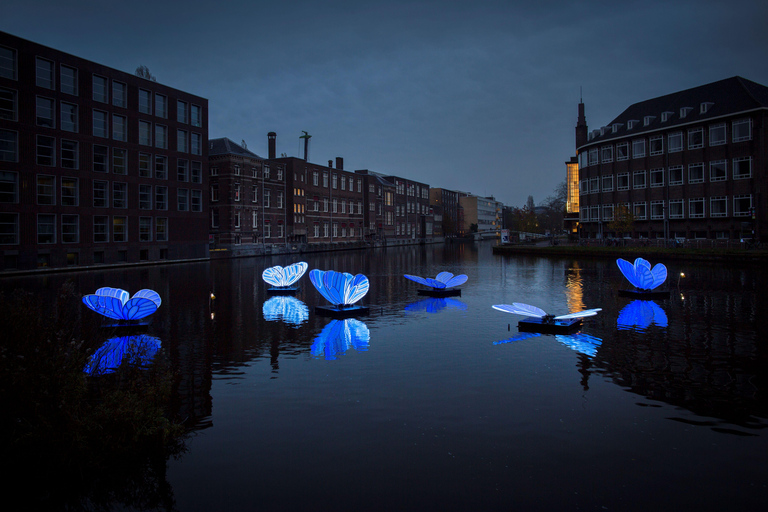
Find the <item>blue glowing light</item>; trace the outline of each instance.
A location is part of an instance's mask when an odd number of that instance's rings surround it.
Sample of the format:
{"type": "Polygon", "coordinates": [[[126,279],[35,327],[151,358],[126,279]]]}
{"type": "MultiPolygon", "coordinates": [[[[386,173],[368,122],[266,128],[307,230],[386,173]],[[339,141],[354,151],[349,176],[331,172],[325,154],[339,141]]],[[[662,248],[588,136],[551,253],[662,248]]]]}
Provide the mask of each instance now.
{"type": "Polygon", "coordinates": [[[563,315],[556,316],[548,315],[544,310],[532,305],[521,303],[514,303],[510,305],[506,304],[493,305],[492,308],[502,312],[533,317],[555,320],[561,320],[587,317],[596,315],[602,308],[598,308],[590,309],[563,315]]]}
{"type": "Polygon", "coordinates": [[[370,333],[368,328],[365,323],[355,319],[346,319],[340,320],[334,319],[329,323],[315,339],[310,349],[311,354],[316,357],[322,356],[327,360],[336,360],[338,355],[343,355],[348,349],[353,348],[358,351],[366,351],[369,345],[370,333]]]}
{"type": "Polygon", "coordinates": [[[314,268],[309,274],[310,280],[315,287],[322,296],[335,306],[348,306],[358,301],[367,294],[369,287],[369,282],[366,276],[359,274],[354,276],[348,273],[342,273],[330,270],[325,272],[314,268]]]}
{"type": "MultiPolygon", "coordinates": [[[[555,339],[562,344],[575,351],[584,354],[591,358],[595,357],[598,348],[601,344],[601,339],[591,335],[578,332],[570,335],[554,335],[555,339]]],[[[544,334],[523,332],[511,338],[495,342],[494,345],[510,343],[530,339],[544,334]]]]}
{"type": "Polygon", "coordinates": [[[300,300],[294,297],[286,296],[274,296],[263,303],[263,316],[266,321],[283,321],[297,327],[308,320],[309,312],[307,306],[300,300]]]}
{"type": "Polygon", "coordinates": [[[431,297],[410,304],[405,307],[405,310],[409,312],[418,312],[437,313],[445,309],[456,309],[466,311],[467,309],[467,305],[461,301],[450,298],[439,298],[431,297]]]}
{"type": "Polygon", "coordinates": [[[632,285],[641,290],[648,291],[657,287],[663,283],[667,277],[667,270],[664,264],[659,263],[652,268],[649,262],[642,258],[637,258],[633,264],[623,259],[619,258],[616,263],[623,275],[629,280],[632,285]]]}
{"type": "Polygon", "coordinates": [[[404,275],[404,277],[417,283],[437,289],[444,289],[459,286],[467,281],[468,277],[462,274],[454,276],[451,272],[442,272],[437,275],[435,279],[409,275],[404,275]]]}
{"type": "Polygon", "coordinates": [[[664,310],[653,301],[635,300],[623,308],[620,312],[617,321],[617,329],[624,330],[636,328],[641,330],[647,328],[653,324],[659,327],[668,327],[668,319],[664,310]]]}
{"type": "Polygon", "coordinates": [[[118,320],[139,320],[155,312],[161,304],[161,299],[158,293],[152,290],[146,289],[139,290],[133,297],[129,299],[129,292],[116,288],[104,287],[97,290],[95,294],[87,295],[82,298],[85,305],[94,311],[104,316],[118,320]]]}
{"type": "Polygon", "coordinates": [[[151,363],[161,346],[160,338],[142,334],[111,338],[104,343],[91,357],[84,370],[88,375],[96,375],[112,373],[121,365],[124,359],[131,364],[145,366],[151,363]]]}
{"type": "Polygon", "coordinates": [[[282,288],[291,286],[299,280],[304,275],[309,265],[305,262],[298,262],[285,267],[279,266],[275,266],[265,269],[262,274],[263,280],[274,287],[282,288]]]}

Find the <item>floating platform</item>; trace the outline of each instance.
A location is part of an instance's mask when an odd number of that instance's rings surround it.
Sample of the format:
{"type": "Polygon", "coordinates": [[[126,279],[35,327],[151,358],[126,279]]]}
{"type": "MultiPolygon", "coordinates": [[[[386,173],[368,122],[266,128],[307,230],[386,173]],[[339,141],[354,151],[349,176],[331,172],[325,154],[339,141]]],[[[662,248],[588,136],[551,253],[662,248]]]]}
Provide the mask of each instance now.
{"type": "Polygon", "coordinates": [[[288,287],[271,287],[267,289],[267,292],[274,295],[293,295],[297,293],[300,288],[297,286],[290,286],[288,287]]]}
{"type": "Polygon", "coordinates": [[[418,289],[417,291],[418,295],[434,297],[440,298],[445,297],[457,296],[461,296],[461,289],[418,289]]]}
{"type": "Polygon", "coordinates": [[[570,334],[579,330],[582,325],[582,318],[573,318],[557,320],[545,317],[544,318],[536,317],[528,317],[518,322],[518,329],[522,332],[527,332],[549,334],[570,334]]]}
{"type": "Polygon", "coordinates": [[[624,289],[619,291],[619,296],[630,297],[641,300],[664,299],[669,298],[670,294],[670,290],[638,290],[636,289],[632,290],[624,289]]]}
{"type": "Polygon", "coordinates": [[[315,313],[319,315],[339,319],[348,318],[358,316],[369,315],[369,307],[363,306],[356,306],[351,306],[344,307],[332,306],[315,306],[315,313]]]}
{"type": "Polygon", "coordinates": [[[110,319],[110,321],[102,323],[100,327],[102,329],[110,329],[121,332],[131,333],[147,331],[150,324],[151,324],[152,320],[141,319],[139,320],[114,320],[110,319]]]}

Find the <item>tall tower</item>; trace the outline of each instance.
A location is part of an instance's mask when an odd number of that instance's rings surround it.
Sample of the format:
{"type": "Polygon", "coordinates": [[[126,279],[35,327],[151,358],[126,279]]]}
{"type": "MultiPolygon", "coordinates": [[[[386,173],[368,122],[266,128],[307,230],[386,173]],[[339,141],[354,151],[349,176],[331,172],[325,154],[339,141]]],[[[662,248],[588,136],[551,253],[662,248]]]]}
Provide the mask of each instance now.
{"type": "Polygon", "coordinates": [[[585,108],[583,102],[580,98],[580,102],[578,105],[578,113],[577,124],[575,128],[575,143],[577,151],[582,145],[586,144],[587,140],[588,129],[585,116],[585,108]]]}

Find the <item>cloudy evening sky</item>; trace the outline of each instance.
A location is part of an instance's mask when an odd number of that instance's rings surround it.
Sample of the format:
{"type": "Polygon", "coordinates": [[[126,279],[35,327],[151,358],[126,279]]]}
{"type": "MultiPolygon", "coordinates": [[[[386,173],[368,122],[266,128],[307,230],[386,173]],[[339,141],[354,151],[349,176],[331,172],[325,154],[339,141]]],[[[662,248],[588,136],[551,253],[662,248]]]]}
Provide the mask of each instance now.
{"type": "Polygon", "coordinates": [[[321,165],[340,155],[347,170],[364,169],[407,177],[439,187],[493,196],[509,205],[522,206],[530,194],[541,203],[565,177],[565,161],[573,155],[577,105],[582,94],[590,130],[605,125],[632,103],[737,75],[768,86],[768,3],[763,0],[527,1],[275,1],[3,0],[0,6],[0,30],[130,73],[143,63],[162,83],[209,99],[209,136],[245,140],[249,149],[266,158],[268,131],[277,131],[277,152],[299,157],[302,130],[311,133],[310,160],[321,165]]]}

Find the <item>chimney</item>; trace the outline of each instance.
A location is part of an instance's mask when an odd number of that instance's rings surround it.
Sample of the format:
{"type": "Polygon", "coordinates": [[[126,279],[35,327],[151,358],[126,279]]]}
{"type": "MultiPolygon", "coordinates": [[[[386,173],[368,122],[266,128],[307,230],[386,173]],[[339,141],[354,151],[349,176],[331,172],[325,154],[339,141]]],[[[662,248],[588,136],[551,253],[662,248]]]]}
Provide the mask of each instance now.
{"type": "Polygon", "coordinates": [[[341,157],[336,157],[336,168],[340,170],[343,170],[343,158],[341,157]]]}
{"type": "Polygon", "coordinates": [[[276,132],[268,132],[268,159],[276,159],[276,132]]]}
{"type": "Polygon", "coordinates": [[[329,168],[333,168],[333,162],[332,160],[328,160],[328,166],[329,168]]]}

